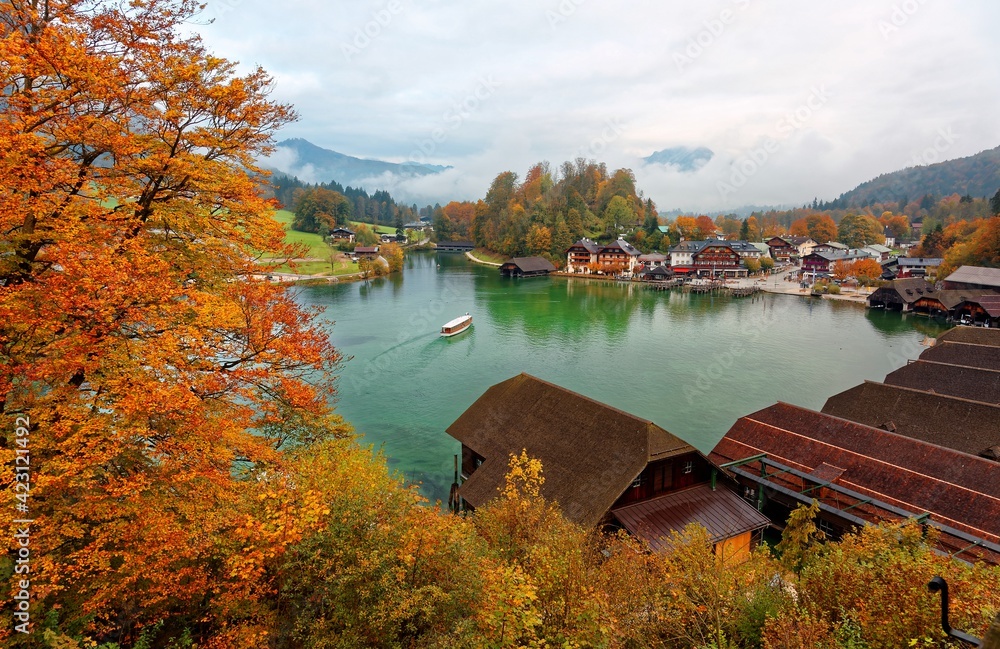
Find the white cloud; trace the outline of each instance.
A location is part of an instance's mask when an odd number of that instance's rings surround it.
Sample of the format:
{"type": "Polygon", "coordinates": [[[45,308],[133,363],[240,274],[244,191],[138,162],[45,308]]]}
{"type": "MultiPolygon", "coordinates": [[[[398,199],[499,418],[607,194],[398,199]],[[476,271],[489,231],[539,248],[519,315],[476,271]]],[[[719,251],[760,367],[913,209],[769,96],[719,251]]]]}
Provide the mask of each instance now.
{"type": "Polygon", "coordinates": [[[456,167],[441,176],[404,180],[396,187],[411,199],[481,198],[494,175],[509,168],[522,174],[534,162],[547,159],[555,165],[593,147],[611,119],[625,125],[623,132],[605,140],[597,157],[612,167],[629,166],[636,171],[642,189],[662,207],[724,209],[750,203],[804,203],[816,196],[829,199],[876,175],[898,169],[933,144],[941,128],[959,133],[945,157],[961,157],[1000,144],[995,108],[1000,104],[1000,77],[993,29],[1000,19],[1000,6],[990,0],[971,0],[960,5],[929,0],[852,0],[803,3],[795,0],[716,0],[705,3],[573,0],[371,0],[332,4],[314,1],[225,0],[226,11],[206,9],[217,21],[198,29],[217,54],[268,68],[276,77],[275,99],[294,103],[302,121],[286,128],[280,137],[304,137],[321,146],[357,156],[403,161],[438,128],[446,131],[426,160],[456,167]],[[776,138],[777,124],[824,83],[832,94],[735,193],[723,197],[716,186],[731,164],[767,138],[776,138]],[[718,156],[694,175],[640,167],[641,156],[675,145],[707,146],[718,156]],[[501,84],[455,125],[448,113],[490,75],[501,84]],[[678,67],[677,53],[691,60],[678,67]]]}

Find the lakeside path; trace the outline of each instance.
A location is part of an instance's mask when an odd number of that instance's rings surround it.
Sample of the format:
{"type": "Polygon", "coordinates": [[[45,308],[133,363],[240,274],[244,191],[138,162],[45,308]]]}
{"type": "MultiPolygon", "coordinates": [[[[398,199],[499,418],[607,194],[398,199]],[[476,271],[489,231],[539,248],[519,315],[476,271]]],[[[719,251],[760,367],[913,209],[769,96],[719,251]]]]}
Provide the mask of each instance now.
{"type": "Polygon", "coordinates": [[[484,265],[495,267],[499,267],[503,264],[498,263],[490,262],[475,257],[471,251],[468,251],[464,254],[472,261],[484,265]]]}

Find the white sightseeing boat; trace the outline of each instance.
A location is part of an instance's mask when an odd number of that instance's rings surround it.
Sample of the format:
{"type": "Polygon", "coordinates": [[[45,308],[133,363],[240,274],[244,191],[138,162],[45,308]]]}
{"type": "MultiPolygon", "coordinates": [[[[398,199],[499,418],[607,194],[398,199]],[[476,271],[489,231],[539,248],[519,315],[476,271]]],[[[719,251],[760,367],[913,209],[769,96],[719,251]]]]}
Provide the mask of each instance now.
{"type": "Polygon", "coordinates": [[[442,326],[441,331],[441,336],[448,337],[456,335],[470,328],[472,324],[472,316],[468,313],[463,316],[453,319],[442,326]]]}

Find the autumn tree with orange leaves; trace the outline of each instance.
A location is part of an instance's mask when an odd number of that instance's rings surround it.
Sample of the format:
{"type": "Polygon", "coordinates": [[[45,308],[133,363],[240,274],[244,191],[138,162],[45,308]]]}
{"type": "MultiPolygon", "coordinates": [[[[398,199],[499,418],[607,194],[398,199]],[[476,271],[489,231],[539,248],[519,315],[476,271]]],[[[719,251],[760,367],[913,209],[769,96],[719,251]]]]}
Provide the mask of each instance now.
{"type": "MultiPolygon", "coordinates": [[[[250,279],[262,254],[294,257],[258,188],[256,158],[270,150],[272,132],[295,117],[289,107],[268,100],[271,78],[261,69],[239,76],[234,63],[211,55],[197,38],[180,36],[178,27],[195,16],[200,6],[189,0],[151,0],[129,3],[37,0],[5,3],[0,16],[0,151],[0,398],[2,481],[6,492],[14,493],[15,420],[28,420],[31,480],[24,518],[31,518],[31,627],[40,634],[43,621],[69,634],[129,642],[143,629],[182,610],[190,625],[210,625],[251,567],[239,555],[265,532],[239,515],[247,492],[282,470],[280,449],[344,434],[344,426],[330,409],[331,377],[341,358],[326,336],[283,290],[250,279]]],[[[35,647],[40,636],[2,638],[35,647]]],[[[4,538],[12,544],[13,525],[5,515],[4,538]]]]}

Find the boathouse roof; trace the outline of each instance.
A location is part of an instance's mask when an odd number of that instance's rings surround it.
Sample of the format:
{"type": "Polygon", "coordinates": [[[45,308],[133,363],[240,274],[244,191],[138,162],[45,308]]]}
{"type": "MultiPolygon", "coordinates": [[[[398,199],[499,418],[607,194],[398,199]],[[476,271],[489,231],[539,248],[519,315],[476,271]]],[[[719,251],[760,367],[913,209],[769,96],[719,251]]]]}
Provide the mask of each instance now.
{"type": "Polygon", "coordinates": [[[524,373],[490,387],[446,431],[485,460],[461,487],[460,495],[476,508],[495,498],[504,483],[510,456],[525,452],[542,462],[544,481],[541,495],[558,504],[568,519],[588,527],[598,522],[650,461],[672,457],[696,451],[693,447],[651,422],[524,373]]]}
{"type": "Polygon", "coordinates": [[[501,265],[501,269],[515,267],[524,273],[546,273],[555,271],[555,266],[545,258],[534,256],[532,257],[520,257],[509,259],[501,265]]]}
{"type": "Polygon", "coordinates": [[[1000,268],[992,268],[972,266],[962,266],[943,280],[950,284],[958,283],[963,284],[968,284],[976,286],[986,286],[1000,288],[1000,268]]]}
{"type": "MultiPolygon", "coordinates": [[[[816,481],[835,484],[916,514],[929,513],[933,520],[995,543],[1000,539],[1000,463],[944,447],[781,402],[739,419],[708,456],[717,464],[742,460],[763,454],[769,459],[801,472],[814,474],[816,481]]],[[[870,520],[879,520],[878,512],[859,507],[851,511],[870,520]]]]}
{"type": "Polygon", "coordinates": [[[1000,368],[1000,347],[956,342],[942,339],[932,347],[926,350],[920,355],[920,359],[925,360],[986,369],[993,369],[1000,368]]]}
{"type": "MultiPolygon", "coordinates": [[[[886,384],[941,394],[1000,406],[1000,369],[982,369],[921,360],[917,360],[887,375],[884,381],[886,384]]],[[[996,425],[1000,429],[1000,421],[996,425]]]]}
{"type": "Polygon", "coordinates": [[[1000,406],[931,391],[867,381],[862,384],[830,397],[822,409],[824,413],[941,446],[976,455],[995,445],[1000,445],[1000,406]]]}
{"type": "Polygon", "coordinates": [[[973,327],[955,327],[938,336],[937,342],[964,343],[978,345],[983,345],[993,347],[1000,347],[1000,329],[992,329],[973,327]]]}
{"type": "Polygon", "coordinates": [[[923,297],[935,294],[935,290],[934,286],[922,278],[905,278],[894,280],[888,285],[878,289],[869,296],[869,303],[873,302],[872,297],[879,297],[875,294],[886,292],[891,292],[897,294],[900,300],[907,304],[911,304],[923,297]]]}

